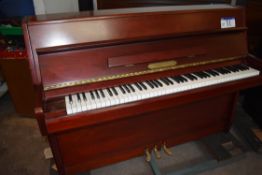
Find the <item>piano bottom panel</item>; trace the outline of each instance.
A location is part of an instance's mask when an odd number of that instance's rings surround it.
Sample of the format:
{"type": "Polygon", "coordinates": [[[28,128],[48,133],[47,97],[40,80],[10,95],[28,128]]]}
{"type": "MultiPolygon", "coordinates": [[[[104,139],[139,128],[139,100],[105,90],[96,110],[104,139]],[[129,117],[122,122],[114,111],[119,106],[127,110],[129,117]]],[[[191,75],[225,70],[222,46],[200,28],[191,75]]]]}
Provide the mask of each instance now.
{"type": "Polygon", "coordinates": [[[59,167],[67,174],[71,174],[96,168],[144,154],[145,147],[151,149],[157,144],[159,148],[165,142],[168,146],[172,146],[192,140],[195,140],[210,134],[227,130],[231,123],[232,111],[234,109],[236,93],[233,93],[215,97],[200,101],[196,101],[185,105],[176,106],[151,113],[146,113],[129,118],[86,127],[56,134],[49,136],[50,143],[52,148],[56,147],[58,151],[52,150],[57,160],[61,160],[59,167]]]}

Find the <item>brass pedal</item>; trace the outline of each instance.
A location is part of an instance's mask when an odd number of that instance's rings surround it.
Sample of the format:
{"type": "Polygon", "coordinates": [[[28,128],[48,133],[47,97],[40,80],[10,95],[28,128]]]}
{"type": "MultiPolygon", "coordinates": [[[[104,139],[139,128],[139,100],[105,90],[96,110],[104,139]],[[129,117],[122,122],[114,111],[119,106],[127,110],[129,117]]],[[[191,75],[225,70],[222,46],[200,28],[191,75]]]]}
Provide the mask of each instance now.
{"type": "Polygon", "coordinates": [[[155,145],[153,150],[154,150],[155,155],[157,159],[160,159],[161,157],[160,153],[157,148],[157,145],[155,145]]]}
{"type": "Polygon", "coordinates": [[[163,149],[165,153],[169,156],[172,156],[173,155],[172,151],[168,148],[167,147],[165,143],[163,145],[163,149]]]}
{"type": "Polygon", "coordinates": [[[146,148],[145,153],[145,160],[146,162],[150,162],[151,160],[151,156],[150,152],[148,148],[146,148]]]}

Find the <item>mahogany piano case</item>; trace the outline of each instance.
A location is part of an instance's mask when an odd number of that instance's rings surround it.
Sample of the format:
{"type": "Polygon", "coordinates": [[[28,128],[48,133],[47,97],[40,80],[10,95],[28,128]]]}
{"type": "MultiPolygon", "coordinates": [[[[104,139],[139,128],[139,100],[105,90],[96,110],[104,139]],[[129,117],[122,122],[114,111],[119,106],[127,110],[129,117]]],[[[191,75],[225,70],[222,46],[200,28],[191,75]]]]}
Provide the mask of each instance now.
{"type": "Polygon", "coordinates": [[[137,8],[128,10],[87,12],[76,14],[71,14],[63,18],[59,16],[43,16],[27,18],[24,23],[24,31],[32,76],[36,96],[34,112],[42,134],[47,136],[60,174],[73,174],[86,171],[137,156],[142,155],[146,152],[147,156],[153,150],[158,150],[200,138],[218,132],[226,132],[230,128],[238,94],[240,90],[262,84],[262,77],[260,73],[262,65],[261,61],[248,55],[246,37],[245,13],[242,8],[227,6],[211,6],[180,10],[173,7],[137,8]]]}

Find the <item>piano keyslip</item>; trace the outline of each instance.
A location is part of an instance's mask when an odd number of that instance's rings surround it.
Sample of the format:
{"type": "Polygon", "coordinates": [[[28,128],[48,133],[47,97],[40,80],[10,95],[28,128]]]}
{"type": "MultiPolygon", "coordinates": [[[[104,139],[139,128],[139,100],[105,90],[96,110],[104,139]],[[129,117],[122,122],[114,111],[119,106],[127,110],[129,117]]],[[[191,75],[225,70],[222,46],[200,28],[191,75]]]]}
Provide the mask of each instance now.
{"type": "Polygon", "coordinates": [[[151,80],[147,80],[142,82],[138,82],[131,84],[126,84],[104,89],[95,90],[93,91],[74,94],[65,97],[66,108],[67,114],[73,114],[86,111],[93,110],[136,101],[140,100],[144,100],[148,98],[152,98],[160,96],[167,95],[190,90],[207,86],[219,84],[232,81],[259,75],[260,72],[258,70],[248,67],[244,65],[235,65],[219,68],[206,70],[199,72],[195,72],[182,75],[178,76],[168,77],[164,77],[157,79],[151,80]],[[72,95],[72,102],[69,100],[72,95]],[[85,97],[81,94],[85,94],[86,98],[85,97]]]}

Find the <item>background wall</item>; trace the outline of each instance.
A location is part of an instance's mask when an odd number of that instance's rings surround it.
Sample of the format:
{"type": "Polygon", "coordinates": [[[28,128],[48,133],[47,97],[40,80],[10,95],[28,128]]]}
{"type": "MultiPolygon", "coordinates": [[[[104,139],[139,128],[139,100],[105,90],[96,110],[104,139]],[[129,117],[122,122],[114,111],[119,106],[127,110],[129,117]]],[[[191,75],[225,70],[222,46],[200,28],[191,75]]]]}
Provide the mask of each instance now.
{"type": "Polygon", "coordinates": [[[71,12],[77,12],[79,11],[78,0],[33,0],[35,9],[35,12],[37,15],[42,14],[62,13],[71,12]]]}

